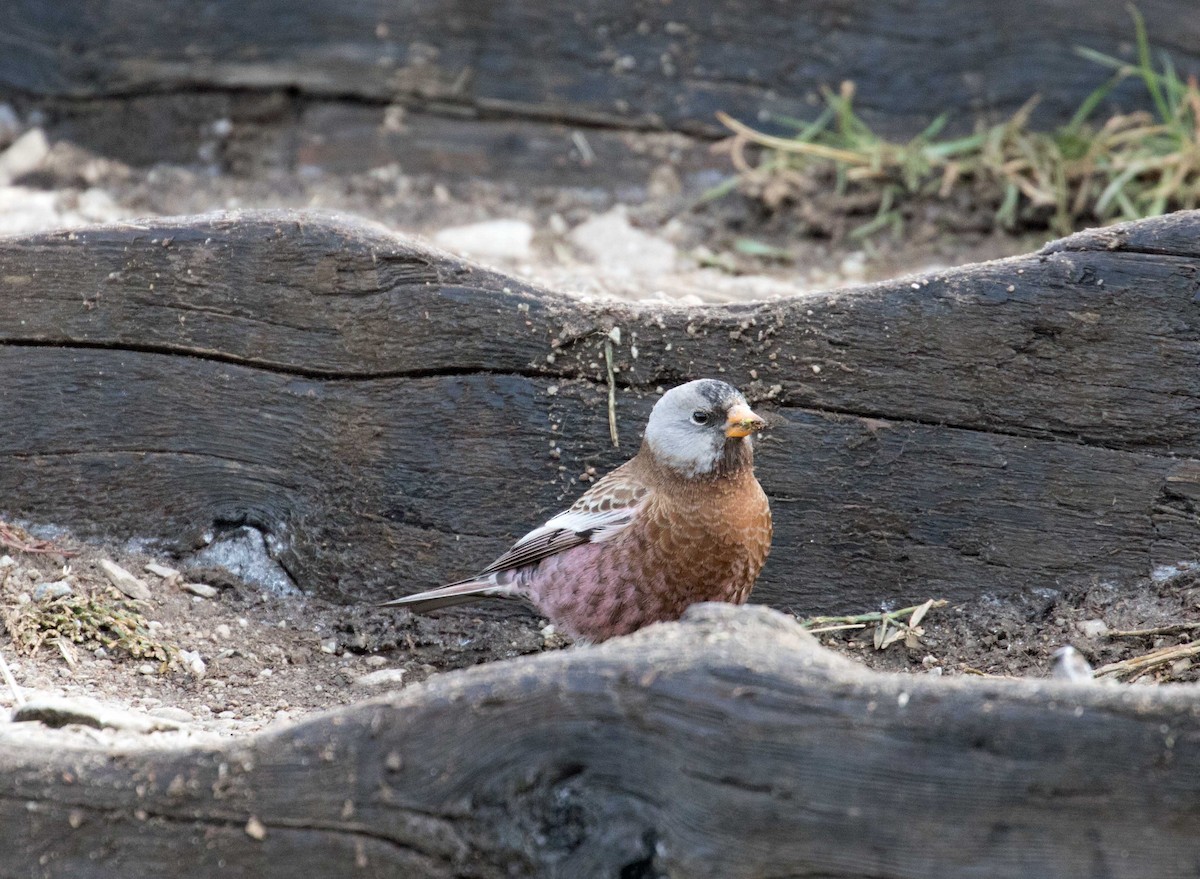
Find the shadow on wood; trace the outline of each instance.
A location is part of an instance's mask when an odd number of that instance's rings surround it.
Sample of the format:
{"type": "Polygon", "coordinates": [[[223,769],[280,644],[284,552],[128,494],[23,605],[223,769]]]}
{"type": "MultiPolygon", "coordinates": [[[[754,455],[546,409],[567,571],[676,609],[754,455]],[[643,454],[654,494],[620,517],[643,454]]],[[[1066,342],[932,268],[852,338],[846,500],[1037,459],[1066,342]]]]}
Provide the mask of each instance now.
{"type": "Polygon", "coordinates": [[[181,864],[189,877],[331,875],[434,877],[592,876],[745,879],[788,875],[925,879],[941,876],[1193,877],[1200,850],[1194,830],[1200,793],[1200,729],[1193,687],[1115,687],[1015,680],[958,680],[868,673],[822,649],[793,622],[767,609],[700,605],[682,623],[660,625],[600,647],[572,650],[447,675],[380,701],[363,703],[278,732],[202,750],[132,750],[115,759],[95,749],[46,750],[46,744],[7,743],[0,756],[0,824],[8,841],[3,876],[158,877],[166,864],[181,864]]]}
{"type": "Polygon", "coordinates": [[[1200,484],[1200,415],[1194,371],[1200,349],[1200,214],[1189,213],[1073,236],[1032,255],[869,287],[755,304],[688,309],[578,302],[471,265],[358,221],[323,215],[266,212],[169,219],[0,241],[0,499],[0,512],[107,537],[152,539],[183,555],[246,525],[265,534],[268,551],[302,590],[356,601],[422,588],[469,573],[582,492],[585,468],[609,469],[633,453],[658,388],[698,376],[723,376],[788,421],[761,444],[758,470],[774,506],[777,538],[756,598],[801,613],[868,607],[882,600],[1003,596],[1148,575],[1155,566],[1200,559],[1200,533],[1192,506],[1200,484]],[[603,346],[614,326],[623,330],[615,353],[619,450],[609,440],[603,346]]]}

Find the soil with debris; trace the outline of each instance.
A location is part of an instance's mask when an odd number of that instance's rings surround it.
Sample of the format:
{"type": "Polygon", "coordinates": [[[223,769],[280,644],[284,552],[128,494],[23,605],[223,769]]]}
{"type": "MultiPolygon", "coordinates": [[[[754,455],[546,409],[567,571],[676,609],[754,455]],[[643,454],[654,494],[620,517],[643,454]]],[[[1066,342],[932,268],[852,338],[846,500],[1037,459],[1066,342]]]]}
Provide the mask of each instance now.
{"type": "MultiPolygon", "coordinates": [[[[26,701],[22,716],[56,725],[112,726],[100,740],[156,723],[190,739],[240,735],[419,682],[436,673],[566,646],[566,641],[533,613],[502,617],[493,602],[422,617],[365,606],[338,606],[301,595],[273,595],[218,568],[172,571],[173,561],[119,547],[85,543],[63,534],[43,543],[16,526],[0,523],[0,658],[6,659],[12,681],[0,684],[0,706],[15,711],[26,701]],[[130,718],[126,723],[106,721],[103,711],[130,718]]],[[[881,630],[877,623],[817,633],[824,645],[876,669],[912,674],[1047,676],[1055,649],[1070,644],[1100,670],[1190,643],[1200,630],[1200,571],[1171,571],[1143,584],[1105,585],[1008,604],[989,600],[932,608],[910,629],[908,613],[881,630]]],[[[1191,681],[1200,679],[1200,659],[1193,662],[1185,646],[1147,668],[1114,669],[1112,680],[1191,681]]]]}
{"type": "MultiPolygon", "coordinates": [[[[600,188],[525,186],[518,183],[406,174],[397,163],[346,174],[318,168],[262,168],[253,176],[230,175],[208,157],[198,156],[195,164],[134,167],[46,135],[36,113],[23,120],[7,105],[0,104],[0,235],[32,234],[50,229],[157,216],[192,214],[235,208],[315,208],[353,213],[552,289],[579,296],[687,304],[768,299],[923,272],[1035,250],[1050,236],[1044,231],[1015,236],[980,221],[970,203],[932,204],[908,217],[901,238],[888,233],[857,240],[852,231],[870,219],[871,211],[826,186],[810,201],[772,212],[752,193],[707,200],[704,194],[728,175],[717,172],[681,177],[667,157],[649,180],[633,181],[618,194],[600,188]]],[[[642,151],[657,149],[651,141],[666,135],[629,135],[647,140],[642,151]]]]}
{"type": "MultiPolygon", "coordinates": [[[[486,609],[422,617],[364,606],[338,606],[301,595],[274,595],[217,567],[175,572],[173,561],[122,548],[83,543],[61,533],[51,541],[36,541],[20,528],[5,525],[0,531],[0,616],[5,624],[0,647],[22,696],[91,697],[105,704],[223,734],[240,734],[418,682],[438,672],[560,647],[566,643],[535,616],[504,618],[486,609]],[[147,587],[148,598],[137,600],[113,583],[112,564],[147,587]],[[112,623],[136,618],[136,632],[112,623]],[[47,621],[67,618],[67,625],[47,626],[47,621]]],[[[0,681],[0,706],[16,708],[16,693],[0,681]]]]}

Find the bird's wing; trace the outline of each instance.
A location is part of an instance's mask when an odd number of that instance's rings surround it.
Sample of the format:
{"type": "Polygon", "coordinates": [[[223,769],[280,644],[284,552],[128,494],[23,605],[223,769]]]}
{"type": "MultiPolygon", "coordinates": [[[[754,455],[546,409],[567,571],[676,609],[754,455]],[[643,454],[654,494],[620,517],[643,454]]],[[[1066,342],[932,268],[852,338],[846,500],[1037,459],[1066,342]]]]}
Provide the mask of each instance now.
{"type": "Polygon", "coordinates": [[[622,467],[600,480],[568,509],[527,534],[515,543],[511,549],[486,568],[482,573],[489,574],[527,566],[579,545],[604,541],[617,535],[635,519],[648,490],[622,467]]]}

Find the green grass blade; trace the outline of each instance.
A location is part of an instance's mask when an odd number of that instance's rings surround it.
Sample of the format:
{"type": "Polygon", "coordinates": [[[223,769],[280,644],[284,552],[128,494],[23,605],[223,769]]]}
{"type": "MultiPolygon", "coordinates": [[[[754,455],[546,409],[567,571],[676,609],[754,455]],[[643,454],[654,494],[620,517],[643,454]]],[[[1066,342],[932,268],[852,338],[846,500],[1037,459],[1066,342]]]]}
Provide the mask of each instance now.
{"type": "Polygon", "coordinates": [[[1095,205],[1096,213],[1102,216],[1108,209],[1111,202],[1124,195],[1123,189],[1130,181],[1145,170],[1145,165],[1141,163],[1133,163],[1112,179],[1102,192],[1095,205]]]}
{"type": "Polygon", "coordinates": [[[1171,115],[1169,106],[1164,97],[1159,78],[1154,70],[1148,38],[1144,20],[1136,6],[1130,3],[1127,8],[1134,20],[1138,62],[1138,71],[1150,93],[1161,119],[1165,121],[1169,119],[1171,115]]]}
{"type": "Polygon", "coordinates": [[[929,144],[925,145],[922,150],[925,155],[932,158],[945,159],[954,157],[963,154],[979,152],[986,142],[987,136],[986,131],[977,134],[952,140],[929,144]]]}
{"type": "Polygon", "coordinates": [[[1111,93],[1127,76],[1129,72],[1121,70],[1117,72],[1103,84],[1088,95],[1076,111],[1065,129],[1072,132],[1077,132],[1092,115],[1100,103],[1108,97],[1111,93]]]}
{"type": "Polygon", "coordinates": [[[696,199],[696,204],[703,204],[723,198],[736,189],[740,181],[739,176],[735,174],[729,177],[705,191],[696,199]]]}
{"type": "Polygon", "coordinates": [[[1085,46],[1075,46],[1074,53],[1097,64],[1114,69],[1123,75],[1130,75],[1136,68],[1128,62],[1118,58],[1085,46]]]}
{"type": "Polygon", "coordinates": [[[949,119],[949,112],[944,112],[936,117],[914,140],[923,141],[932,141],[945,127],[949,119]]]}

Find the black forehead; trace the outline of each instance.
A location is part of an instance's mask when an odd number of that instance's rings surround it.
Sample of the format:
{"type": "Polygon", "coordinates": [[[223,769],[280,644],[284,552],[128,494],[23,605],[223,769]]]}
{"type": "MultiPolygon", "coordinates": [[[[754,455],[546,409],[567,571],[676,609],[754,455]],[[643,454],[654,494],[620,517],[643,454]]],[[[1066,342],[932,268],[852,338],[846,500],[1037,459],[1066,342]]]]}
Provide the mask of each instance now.
{"type": "Polygon", "coordinates": [[[714,408],[727,408],[736,400],[738,393],[730,384],[716,380],[707,379],[699,382],[696,389],[700,396],[710,405],[714,408]]]}

